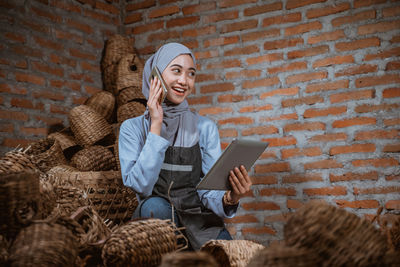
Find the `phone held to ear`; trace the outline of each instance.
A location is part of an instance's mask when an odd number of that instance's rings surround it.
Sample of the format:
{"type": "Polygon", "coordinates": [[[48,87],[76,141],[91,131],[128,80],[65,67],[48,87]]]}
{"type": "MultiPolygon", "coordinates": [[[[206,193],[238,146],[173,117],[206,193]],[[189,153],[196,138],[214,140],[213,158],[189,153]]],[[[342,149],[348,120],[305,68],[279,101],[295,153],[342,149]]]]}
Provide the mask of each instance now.
{"type": "Polygon", "coordinates": [[[154,66],[151,73],[149,80],[149,82],[156,77],[157,77],[159,81],[160,79],[162,90],[159,100],[160,105],[162,103],[163,103],[166,97],[167,93],[167,87],[163,78],[160,72],[157,67],[158,66],[154,66]]]}

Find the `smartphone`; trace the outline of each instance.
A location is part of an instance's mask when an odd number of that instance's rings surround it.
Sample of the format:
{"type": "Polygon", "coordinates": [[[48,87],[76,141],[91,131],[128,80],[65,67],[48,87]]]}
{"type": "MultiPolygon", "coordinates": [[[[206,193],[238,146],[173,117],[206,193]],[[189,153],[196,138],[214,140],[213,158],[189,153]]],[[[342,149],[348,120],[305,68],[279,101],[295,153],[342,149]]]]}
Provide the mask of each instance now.
{"type": "Polygon", "coordinates": [[[158,66],[154,66],[151,73],[149,80],[149,82],[156,77],[160,80],[162,89],[162,92],[160,96],[159,101],[160,104],[163,103],[167,95],[167,87],[165,82],[160,72],[157,67],[158,66]]]}

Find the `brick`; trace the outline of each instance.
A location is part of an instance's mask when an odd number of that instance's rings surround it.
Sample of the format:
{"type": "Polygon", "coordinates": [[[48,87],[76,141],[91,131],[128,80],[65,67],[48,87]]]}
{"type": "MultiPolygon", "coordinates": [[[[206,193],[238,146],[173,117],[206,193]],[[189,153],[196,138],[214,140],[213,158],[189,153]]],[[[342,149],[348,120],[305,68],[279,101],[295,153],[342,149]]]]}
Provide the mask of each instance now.
{"type": "Polygon", "coordinates": [[[297,83],[305,82],[315,80],[319,80],[327,78],[328,74],[326,71],[322,71],[320,72],[308,73],[304,73],[291,75],[286,78],[286,84],[290,84],[297,83]]]}
{"type": "Polygon", "coordinates": [[[62,22],[62,18],[59,16],[55,15],[55,13],[51,13],[46,11],[42,8],[40,9],[33,6],[31,6],[30,10],[34,16],[42,17],[48,19],[53,22],[54,22],[58,24],[62,22]]]}
{"type": "Polygon", "coordinates": [[[335,77],[346,76],[353,75],[364,74],[373,72],[377,72],[378,68],[378,66],[376,65],[371,65],[366,64],[357,66],[354,67],[350,67],[342,70],[335,73],[335,77]]]}
{"type": "Polygon", "coordinates": [[[288,162],[276,162],[278,163],[259,164],[254,167],[254,170],[256,174],[262,173],[279,172],[286,172],[290,171],[290,166],[288,162]]]}
{"type": "Polygon", "coordinates": [[[400,193],[400,187],[392,186],[388,186],[386,187],[367,188],[361,188],[355,187],[354,189],[354,193],[355,195],[368,194],[383,194],[396,193],[400,193]]]}
{"type": "Polygon", "coordinates": [[[277,128],[274,126],[260,126],[258,127],[253,127],[242,130],[242,136],[259,135],[267,135],[277,133],[279,132],[278,128],[277,128]]]}
{"type": "Polygon", "coordinates": [[[265,117],[260,119],[261,122],[277,121],[280,120],[297,120],[298,118],[297,114],[295,113],[288,113],[290,114],[285,114],[274,117],[265,117]]]}
{"type": "Polygon", "coordinates": [[[232,218],[228,218],[224,221],[227,223],[257,223],[258,221],[258,220],[254,215],[248,214],[246,215],[242,215],[236,216],[232,218]]]}
{"type": "Polygon", "coordinates": [[[332,155],[344,154],[351,153],[362,153],[375,152],[376,150],[376,148],[374,144],[352,144],[354,145],[340,146],[335,146],[330,148],[329,154],[332,155]]]}
{"type": "Polygon", "coordinates": [[[291,47],[296,47],[294,46],[300,45],[304,43],[304,40],[301,38],[296,38],[290,39],[286,38],[286,39],[277,40],[265,42],[264,45],[264,50],[270,50],[286,48],[291,47]]]}
{"type": "Polygon", "coordinates": [[[381,52],[374,54],[367,54],[364,59],[366,61],[379,59],[383,59],[392,57],[396,56],[400,56],[400,47],[395,47],[397,48],[388,49],[390,50],[385,50],[381,52]]]}
{"type": "Polygon", "coordinates": [[[253,118],[247,117],[234,117],[232,118],[228,118],[220,120],[217,122],[221,125],[228,124],[236,124],[234,125],[242,124],[246,125],[251,124],[255,123],[254,122],[253,118]]]}
{"type": "Polygon", "coordinates": [[[237,137],[238,135],[238,131],[235,129],[220,129],[219,132],[220,137],[222,138],[233,137],[237,137]]]}
{"type": "Polygon", "coordinates": [[[13,97],[10,101],[11,106],[24,108],[25,109],[36,109],[45,111],[44,110],[44,104],[42,103],[33,103],[32,100],[28,99],[14,98],[13,97]]]}
{"type": "Polygon", "coordinates": [[[204,47],[217,46],[221,46],[238,43],[239,41],[239,36],[231,36],[227,37],[221,37],[208,39],[204,41],[204,47]]]}
{"type": "Polygon", "coordinates": [[[32,64],[33,69],[45,73],[61,77],[65,76],[64,75],[64,71],[62,68],[58,68],[44,64],[40,62],[37,62],[33,61],[32,64]]]}
{"type": "Polygon", "coordinates": [[[2,122],[0,124],[0,132],[7,133],[13,133],[14,131],[14,125],[10,123],[6,123],[2,122]]]}
{"type": "Polygon", "coordinates": [[[218,2],[219,3],[219,7],[222,8],[232,7],[234,6],[243,5],[249,3],[254,3],[258,1],[256,0],[223,0],[218,2]]]}
{"type": "MultiPolygon", "coordinates": [[[[54,1],[50,3],[51,6],[59,8],[67,11],[71,13],[71,12],[80,13],[81,11],[81,9],[79,5],[75,5],[68,2],[66,3],[61,2],[63,1],[54,1]]],[[[94,9],[96,5],[97,4],[90,0],[88,0],[89,3],[94,9]]],[[[46,0],[42,0],[42,2],[45,2],[48,6],[48,1],[46,0]]]]}
{"type": "Polygon", "coordinates": [[[278,195],[291,196],[295,196],[296,194],[296,189],[292,188],[283,188],[279,187],[281,188],[269,188],[261,189],[259,192],[260,196],[269,196],[278,195]]]}
{"type": "Polygon", "coordinates": [[[347,140],[347,135],[344,133],[327,133],[329,134],[316,135],[310,138],[309,139],[310,142],[330,142],[347,140]]]}
{"type": "Polygon", "coordinates": [[[275,151],[273,151],[267,150],[269,151],[264,151],[260,157],[260,159],[276,159],[278,158],[275,151]]]}
{"type": "Polygon", "coordinates": [[[216,13],[218,14],[206,15],[202,16],[203,23],[207,24],[227,20],[234,20],[238,18],[239,16],[239,12],[236,10],[232,10],[234,11],[220,12],[216,13]]]}
{"type": "Polygon", "coordinates": [[[119,23],[119,17],[116,16],[110,17],[109,14],[106,14],[89,10],[84,10],[83,12],[83,16],[89,18],[96,20],[103,23],[114,24],[114,25],[118,23],[119,23]]]}
{"type": "Polygon", "coordinates": [[[376,17],[376,11],[374,10],[369,10],[365,11],[353,14],[348,16],[340,17],[332,19],[332,21],[331,22],[334,27],[338,27],[344,24],[350,24],[365,20],[371,19],[375,19],[376,17]]]}
{"type": "Polygon", "coordinates": [[[283,53],[273,53],[271,54],[267,54],[260,56],[248,58],[247,57],[246,61],[248,65],[261,64],[267,62],[271,62],[281,60],[283,59],[283,53]]]}
{"type": "Polygon", "coordinates": [[[216,27],[214,26],[205,26],[207,27],[203,27],[194,29],[185,30],[182,32],[182,36],[185,37],[196,37],[206,35],[214,34],[216,31],[216,27]]]}
{"type": "Polygon", "coordinates": [[[275,76],[275,77],[268,78],[255,80],[249,80],[243,81],[242,86],[243,89],[251,89],[259,87],[266,87],[279,84],[280,83],[279,78],[275,76]]]}
{"type": "Polygon", "coordinates": [[[264,236],[269,234],[270,235],[276,235],[276,231],[272,228],[267,226],[264,226],[260,227],[243,227],[241,230],[242,234],[246,236],[247,235],[253,234],[254,235],[260,235],[264,236]]]}
{"type": "Polygon", "coordinates": [[[249,45],[251,46],[241,47],[237,47],[230,50],[228,50],[224,52],[224,56],[244,55],[252,54],[254,53],[258,53],[259,51],[259,47],[256,45],[249,45]]]}
{"type": "Polygon", "coordinates": [[[15,94],[20,95],[26,95],[27,93],[27,89],[24,88],[10,87],[10,85],[6,84],[1,84],[0,82],[0,92],[5,93],[15,94]]]}
{"type": "Polygon", "coordinates": [[[152,9],[149,13],[148,16],[150,19],[155,18],[172,15],[178,13],[180,10],[181,9],[177,6],[163,6],[156,9],[152,9]]]}
{"type": "Polygon", "coordinates": [[[347,37],[346,36],[343,30],[339,30],[332,32],[328,32],[317,35],[316,36],[312,36],[308,38],[308,44],[314,44],[322,42],[333,41],[347,37]]]}
{"type": "Polygon", "coordinates": [[[394,74],[386,74],[388,75],[376,76],[372,76],[360,78],[356,79],[355,82],[356,87],[360,88],[361,87],[367,87],[385,84],[398,83],[400,82],[400,75],[394,74]]]}
{"type": "Polygon", "coordinates": [[[0,119],[6,119],[12,121],[16,120],[21,121],[28,121],[29,117],[25,112],[18,111],[4,110],[0,110],[0,119]]]}
{"type": "Polygon", "coordinates": [[[145,0],[138,2],[139,1],[135,1],[134,3],[127,3],[126,8],[125,6],[126,11],[135,11],[141,9],[145,9],[156,5],[156,1],[154,0],[145,0]]]}
{"type": "Polygon", "coordinates": [[[383,121],[385,126],[387,126],[400,125],[400,118],[393,118],[389,119],[384,119],[384,121],[383,121]]]}
{"type": "Polygon", "coordinates": [[[306,122],[302,123],[296,123],[288,124],[283,127],[283,130],[285,133],[295,131],[312,131],[325,130],[326,127],[324,123],[318,122],[306,122]]]}
{"type": "Polygon", "coordinates": [[[304,111],[303,116],[304,118],[308,118],[323,117],[332,115],[336,116],[347,112],[347,108],[346,106],[342,106],[340,107],[334,107],[322,109],[306,109],[308,110],[304,111]]]}
{"type": "Polygon", "coordinates": [[[253,185],[266,185],[277,184],[277,178],[273,176],[252,176],[250,177],[253,185]]]}
{"type": "Polygon", "coordinates": [[[273,109],[272,105],[268,104],[260,106],[255,106],[253,105],[241,107],[239,110],[240,113],[254,112],[258,112],[267,110],[271,110],[273,109]]]}
{"type": "Polygon", "coordinates": [[[399,163],[396,159],[392,158],[380,158],[376,159],[354,160],[351,162],[353,166],[358,167],[372,166],[375,167],[383,167],[398,166],[399,164],[399,163]]]}
{"type": "Polygon", "coordinates": [[[50,112],[53,113],[62,114],[66,115],[69,114],[70,108],[71,107],[67,107],[59,105],[55,105],[51,104],[50,107],[50,112]]]}
{"type": "Polygon", "coordinates": [[[218,114],[225,113],[229,113],[233,112],[232,108],[228,107],[210,107],[208,108],[203,108],[199,110],[199,114],[202,115],[218,114]]]}
{"type": "Polygon", "coordinates": [[[197,4],[183,7],[182,10],[182,11],[185,16],[187,15],[191,15],[196,13],[200,13],[205,11],[214,10],[216,9],[216,3],[214,2],[207,2],[205,3],[197,4]]]}
{"type": "Polygon", "coordinates": [[[61,39],[66,40],[72,41],[71,40],[79,44],[83,44],[83,37],[79,35],[72,33],[64,31],[59,30],[55,30],[55,35],[57,39],[61,39]]]}
{"type": "MultiPolygon", "coordinates": [[[[286,213],[280,213],[282,214],[270,215],[265,217],[264,219],[264,223],[280,222],[285,223],[287,220],[288,214],[286,213]]],[[[271,244],[272,246],[272,243],[271,244]]]]}
{"type": "Polygon", "coordinates": [[[219,79],[221,78],[217,77],[215,73],[212,73],[208,74],[196,74],[196,82],[198,83],[206,81],[210,81],[219,79]]]}
{"type": "Polygon", "coordinates": [[[355,109],[355,112],[360,113],[365,113],[379,111],[389,111],[391,110],[400,108],[400,105],[398,104],[386,104],[374,105],[368,104],[364,104],[359,106],[358,105],[355,109]]]}
{"type": "Polygon", "coordinates": [[[273,74],[285,72],[291,72],[295,70],[302,70],[307,69],[307,63],[303,61],[304,62],[295,62],[287,64],[286,64],[276,67],[267,68],[267,70],[269,74],[273,74]]]}
{"type": "Polygon", "coordinates": [[[330,57],[317,60],[313,63],[313,68],[324,67],[330,66],[343,64],[350,63],[354,63],[354,59],[353,55],[348,55],[340,56],[341,55],[338,56],[330,57]]]}
{"type": "Polygon", "coordinates": [[[253,41],[261,39],[265,39],[273,37],[278,37],[280,34],[280,30],[278,29],[266,29],[268,30],[256,31],[247,33],[243,33],[241,34],[241,38],[242,42],[246,42],[253,41]]]}
{"type": "Polygon", "coordinates": [[[67,26],[74,28],[84,33],[89,35],[93,34],[94,31],[92,27],[85,23],[82,23],[78,21],[71,19],[70,19],[66,22],[67,24],[67,26]]]}
{"type": "Polygon", "coordinates": [[[295,59],[299,58],[308,57],[316,55],[323,54],[329,52],[329,48],[327,45],[323,45],[323,46],[314,47],[303,50],[297,50],[288,52],[287,55],[288,59],[295,59]]]}
{"type": "Polygon", "coordinates": [[[289,88],[277,89],[261,94],[260,96],[260,99],[264,99],[269,97],[273,97],[277,95],[282,96],[290,96],[297,95],[299,91],[299,87],[293,87],[289,88]]]}
{"type": "Polygon", "coordinates": [[[283,184],[298,183],[303,183],[317,181],[315,182],[322,181],[323,181],[321,174],[317,173],[303,173],[301,174],[292,174],[282,177],[282,182],[283,184]]]}
{"type": "Polygon", "coordinates": [[[200,105],[205,104],[210,105],[208,104],[212,103],[212,98],[210,96],[206,96],[196,97],[190,96],[192,97],[187,98],[188,102],[190,106],[195,105],[200,105]]]}
{"type": "Polygon", "coordinates": [[[164,21],[157,21],[155,22],[147,23],[143,25],[137,26],[132,28],[131,33],[135,35],[136,34],[141,34],[147,32],[153,32],[157,30],[162,29],[164,25],[164,21]]]}
{"type": "Polygon", "coordinates": [[[301,148],[283,149],[281,151],[281,155],[282,159],[286,159],[289,158],[302,156],[311,157],[322,155],[322,152],[320,148],[318,147],[312,147],[308,148],[304,148],[300,149],[301,148]]]}
{"type": "Polygon", "coordinates": [[[20,127],[19,131],[24,134],[26,135],[30,135],[41,136],[43,137],[47,135],[48,133],[47,128],[43,128],[25,127],[20,127]]]}
{"type": "Polygon", "coordinates": [[[388,210],[400,210],[400,200],[390,200],[386,202],[385,207],[388,210]]]}
{"type": "Polygon", "coordinates": [[[294,26],[286,28],[284,32],[284,35],[287,36],[301,34],[312,31],[322,29],[322,25],[321,22],[317,21],[315,21],[313,22],[307,23],[294,26]]]}
{"type": "Polygon", "coordinates": [[[332,94],[330,97],[330,102],[333,103],[338,103],[356,100],[365,99],[370,99],[375,98],[375,90],[361,90],[363,91],[358,91],[342,93],[332,94]]]}
{"type": "Polygon", "coordinates": [[[65,99],[65,96],[61,94],[52,92],[50,91],[37,91],[33,92],[33,97],[36,98],[46,98],[46,99],[62,101],[65,99]]]}
{"type": "Polygon", "coordinates": [[[280,209],[279,205],[273,202],[252,202],[248,203],[241,203],[241,207],[245,210],[278,210],[280,209]]]}
{"type": "Polygon", "coordinates": [[[376,123],[376,118],[366,117],[358,117],[354,118],[351,118],[339,120],[337,120],[332,123],[332,127],[335,128],[342,128],[354,126],[359,125],[375,125],[376,123]]]}
{"type": "Polygon", "coordinates": [[[304,97],[300,98],[283,100],[281,103],[282,107],[291,107],[301,105],[312,105],[316,103],[320,103],[324,102],[323,98],[319,96],[311,96],[307,97],[304,97]]]}
{"type": "Polygon", "coordinates": [[[369,171],[371,172],[363,173],[359,173],[349,172],[342,174],[337,175],[332,173],[329,176],[330,182],[334,182],[349,181],[362,180],[360,181],[367,180],[374,180],[374,181],[378,180],[379,176],[377,172],[375,171],[369,171]]]}
{"type": "Polygon", "coordinates": [[[379,22],[379,23],[363,25],[358,27],[358,35],[365,35],[382,32],[388,32],[392,30],[398,30],[400,24],[400,20],[395,21],[379,22]]]}
{"type": "Polygon", "coordinates": [[[343,51],[349,51],[353,50],[362,49],[369,47],[373,47],[380,46],[380,39],[376,37],[370,37],[372,38],[367,38],[353,41],[349,42],[339,42],[335,44],[335,49],[340,52],[343,51]]]}
{"type": "Polygon", "coordinates": [[[304,194],[308,195],[309,196],[336,196],[345,195],[347,194],[347,190],[345,187],[339,186],[333,186],[335,187],[331,187],[311,188],[304,188],[303,190],[304,194]]]}
{"type": "Polygon", "coordinates": [[[400,35],[396,35],[392,37],[390,41],[390,43],[393,43],[391,44],[396,43],[400,43],[400,35]]]}
{"type": "Polygon", "coordinates": [[[327,0],[305,0],[301,1],[295,0],[288,0],[286,4],[286,8],[288,9],[292,9],[304,6],[311,5],[317,3],[325,2],[327,0]]]}
{"type": "Polygon", "coordinates": [[[276,2],[274,3],[262,5],[258,5],[247,8],[243,11],[244,16],[254,16],[254,15],[266,13],[279,10],[282,10],[283,5],[279,2],[276,2]]]}
{"type": "Polygon", "coordinates": [[[15,54],[24,56],[32,58],[33,57],[42,59],[43,57],[43,51],[37,50],[39,49],[34,49],[30,47],[16,45],[12,47],[12,52],[16,53],[15,54]]]}
{"type": "Polygon", "coordinates": [[[386,180],[389,181],[400,181],[400,175],[388,175],[390,176],[386,176],[386,180]]]}
{"type": "Polygon", "coordinates": [[[22,147],[28,147],[34,140],[29,139],[25,138],[24,139],[10,138],[4,138],[1,144],[1,146],[13,148],[22,147]]]}
{"type": "Polygon", "coordinates": [[[324,16],[328,16],[330,15],[339,13],[350,9],[350,4],[348,3],[338,3],[340,4],[336,4],[333,6],[325,6],[322,8],[308,9],[306,13],[306,17],[309,19],[316,18],[324,16]]]}
{"type": "Polygon", "coordinates": [[[235,87],[234,86],[232,83],[222,83],[218,84],[214,84],[202,86],[200,89],[200,92],[205,94],[206,93],[220,92],[233,91],[235,87]]]}
{"type": "Polygon", "coordinates": [[[288,209],[297,209],[303,206],[304,204],[298,200],[291,199],[287,199],[287,203],[286,204],[288,209]]]}
{"type": "Polygon", "coordinates": [[[306,163],[304,164],[304,168],[305,170],[318,169],[328,169],[337,168],[341,168],[343,167],[342,163],[337,162],[335,159],[327,159],[325,160],[321,160],[313,162],[306,163]]]}
{"type": "Polygon", "coordinates": [[[130,13],[129,15],[125,16],[124,21],[124,23],[125,25],[135,23],[143,20],[142,15],[141,13],[130,13]]]}
{"type": "Polygon", "coordinates": [[[214,58],[219,56],[219,54],[218,50],[211,50],[207,51],[198,51],[194,53],[197,60],[202,59],[210,58],[214,58]]]}
{"type": "Polygon", "coordinates": [[[225,74],[226,79],[230,80],[231,79],[240,78],[244,78],[259,77],[261,73],[261,70],[245,69],[246,70],[227,72],[225,74]]]}
{"type": "Polygon", "coordinates": [[[71,67],[76,67],[77,63],[78,62],[74,59],[69,58],[60,56],[61,55],[51,54],[50,57],[50,61],[53,63],[63,65],[67,65],[71,67]]]}
{"type": "Polygon", "coordinates": [[[396,6],[391,6],[382,10],[383,17],[387,17],[398,16],[400,15],[400,7],[398,6],[394,7],[396,6]]]}
{"type": "Polygon", "coordinates": [[[211,63],[207,65],[207,69],[226,69],[230,68],[241,67],[241,63],[240,60],[236,59],[231,59],[233,60],[218,61],[220,62],[211,63]]]}
{"type": "Polygon", "coordinates": [[[152,34],[148,36],[148,42],[151,42],[160,40],[164,40],[173,39],[177,38],[181,36],[181,33],[177,31],[162,31],[164,32],[152,34]]]}
{"type": "Polygon", "coordinates": [[[300,22],[301,20],[301,13],[299,12],[295,12],[297,13],[292,13],[284,15],[276,16],[272,17],[268,17],[263,20],[263,27],[267,27],[272,25],[289,23],[296,22],[300,22]]]}
{"type": "Polygon", "coordinates": [[[400,151],[400,143],[396,143],[398,144],[393,144],[385,145],[382,151],[388,153],[399,153],[400,151]]]}
{"type": "Polygon", "coordinates": [[[233,103],[245,101],[251,100],[254,97],[250,96],[241,95],[223,94],[225,95],[219,95],[217,99],[219,103],[233,103]]]}
{"type": "Polygon", "coordinates": [[[220,28],[221,33],[227,33],[231,32],[247,30],[249,29],[256,28],[258,24],[258,20],[252,19],[254,20],[250,20],[238,22],[227,24],[222,25],[221,30],[220,28]]]}
{"type": "Polygon", "coordinates": [[[26,37],[23,35],[17,33],[7,32],[3,34],[8,40],[12,40],[20,43],[26,43],[26,37]]]}
{"type": "Polygon", "coordinates": [[[336,81],[330,82],[316,83],[307,85],[305,93],[312,93],[317,92],[334,90],[343,89],[349,88],[349,80],[338,80],[336,81]]]}
{"type": "Polygon", "coordinates": [[[400,97],[400,88],[388,88],[384,90],[382,94],[383,98],[393,98],[400,97]]]}
{"type": "Polygon", "coordinates": [[[42,77],[36,75],[21,73],[15,73],[15,75],[16,81],[21,82],[25,82],[34,84],[43,86],[45,83],[45,79],[42,77]]]}
{"type": "Polygon", "coordinates": [[[367,140],[386,139],[391,139],[398,138],[398,134],[399,134],[397,130],[393,129],[394,130],[378,130],[364,131],[360,131],[355,133],[354,140],[358,141],[363,140],[367,140]]]}
{"type": "Polygon", "coordinates": [[[368,6],[384,3],[387,1],[385,0],[354,0],[354,7],[357,8],[368,6]]]}
{"type": "Polygon", "coordinates": [[[380,207],[379,202],[376,200],[357,200],[353,201],[341,200],[335,200],[336,203],[339,208],[345,208],[364,209],[371,209],[380,207]]]}
{"type": "Polygon", "coordinates": [[[295,145],[297,144],[297,140],[292,136],[286,136],[288,137],[270,138],[263,138],[262,141],[267,142],[269,142],[269,147],[286,146],[295,145]]]}
{"type": "Polygon", "coordinates": [[[386,71],[395,70],[400,70],[400,61],[391,61],[393,62],[388,62],[386,65],[385,71],[386,69],[386,71]]]}

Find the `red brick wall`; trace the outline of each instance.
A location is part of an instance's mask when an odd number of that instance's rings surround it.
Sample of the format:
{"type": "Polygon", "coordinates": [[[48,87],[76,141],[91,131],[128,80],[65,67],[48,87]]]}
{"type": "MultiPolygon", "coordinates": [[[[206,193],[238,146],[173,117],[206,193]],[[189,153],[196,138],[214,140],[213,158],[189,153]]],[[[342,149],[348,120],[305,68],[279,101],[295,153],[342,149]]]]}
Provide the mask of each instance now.
{"type": "Polygon", "coordinates": [[[70,108],[101,88],[100,60],[105,38],[122,30],[135,39],[135,48],[144,60],[162,44],[172,41],[181,42],[192,48],[198,59],[197,91],[189,98],[190,104],[200,113],[217,122],[224,147],[233,138],[247,138],[270,141],[270,146],[251,172],[254,184],[252,193],[243,199],[236,218],[226,221],[235,238],[255,240],[264,243],[282,239],[284,222],[287,215],[309,200],[324,200],[370,219],[380,206],[390,213],[400,212],[399,130],[400,126],[400,2],[392,0],[354,0],[334,1],[321,0],[293,1],[228,0],[222,1],[175,1],[171,0],[105,1],[86,0],[74,1],[0,1],[0,39],[0,139],[2,151],[44,135],[49,124],[53,122],[67,123],[66,115],[70,108]],[[26,6],[14,3],[30,2],[26,6]]]}

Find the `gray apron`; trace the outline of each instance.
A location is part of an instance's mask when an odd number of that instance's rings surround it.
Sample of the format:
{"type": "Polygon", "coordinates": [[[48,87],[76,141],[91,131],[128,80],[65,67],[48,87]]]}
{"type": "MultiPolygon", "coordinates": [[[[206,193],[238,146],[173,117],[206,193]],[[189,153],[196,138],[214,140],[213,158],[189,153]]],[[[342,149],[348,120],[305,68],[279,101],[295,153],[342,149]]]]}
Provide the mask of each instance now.
{"type": "Polygon", "coordinates": [[[157,181],[153,189],[152,196],[156,196],[163,197],[169,200],[176,210],[180,222],[185,228],[186,235],[193,249],[198,250],[206,242],[212,239],[216,239],[219,234],[224,227],[224,222],[220,217],[203,205],[197,194],[196,186],[200,180],[202,172],[202,164],[200,147],[198,143],[191,147],[176,147],[170,146],[165,153],[165,158],[157,181]]]}

